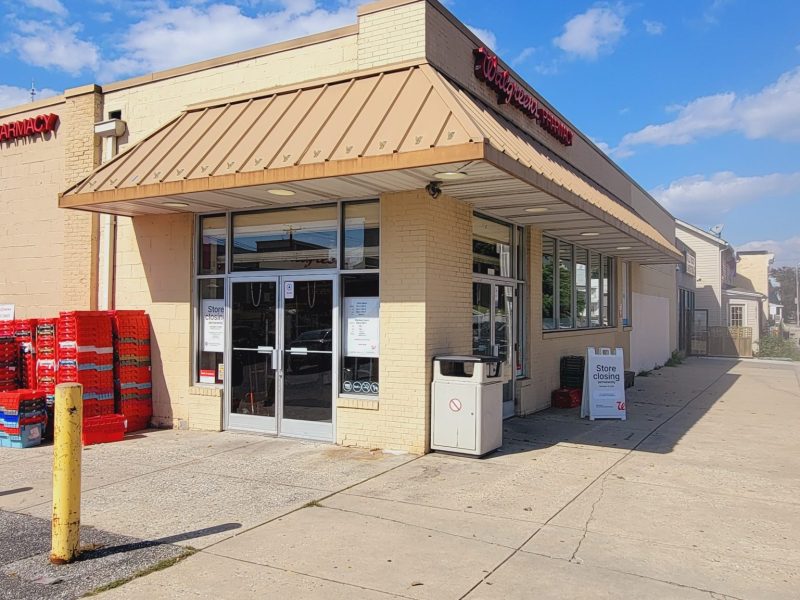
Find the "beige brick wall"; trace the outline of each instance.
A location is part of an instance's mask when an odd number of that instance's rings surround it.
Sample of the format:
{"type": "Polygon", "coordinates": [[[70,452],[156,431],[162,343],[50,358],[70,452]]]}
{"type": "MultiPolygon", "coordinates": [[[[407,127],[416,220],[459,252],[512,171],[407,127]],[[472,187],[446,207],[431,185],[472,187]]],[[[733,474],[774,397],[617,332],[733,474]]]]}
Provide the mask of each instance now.
{"type": "MultiPolygon", "coordinates": [[[[61,304],[63,310],[90,310],[96,308],[97,260],[99,229],[99,220],[97,214],[79,211],[64,211],[64,249],[62,260],[63,295],[61,304]]],[[[88,175],[100,163],[101,151],[100,139],[94,136],[94,124],[102,116],[102,96],[98,87],[92,85],[65,91],[66,102],[64,107],[65,119],[69,124],[65,131],[64,186],[72,185],[88,175]]],[[[55,196],[52,201],[57,202],[55,196]]]]}
{"type": "Polygon", "coordinates": [[[359,15],[358,54],[358,67],[363,69],[416,59],[424,58],[425,54],[426,2],[420,1],[359,15]]]}
{"type": "MultiPolygon", "coordinates": [[[[116,272],[115,305],[117,309],[144,309],[150,314],[152,329],[152,362],[154,422],[158,425],[185,428],[190,425],[189,402],[189,391],[191,384],[191,332],[192,246],[194,219],[192,215],[161,215],[151,217],[119,218],[117,227],[116,272]]],[[[197,416],[198,424],[208,420],[209,415],[202,411],[197,416]]],[[[192,404],[199,410],[203,400],[192,404]]]]}
{"type": "Polygon", "coordinates": [[[51,113],[59,114],[59,124],[53,133],[0,143],[0,237],[3,249],[3,259],[0,265],[0,303],[15,304],[17,318],[54,317],[61,308],[62,292],[62,259],[64,243],[64,225],[63,214],[57,207],[56,197],[62,186],[64,174],[64,153],[66,132],[69,126],[69,118],[65,113],[63,100],[57,100],[51,105],[39,104],[29,110],[8,114],[0,118],[0,124],[51,113]]]}
{"type": "Polygon", "coordinates": [[[214,68],[181,75],[143,85],[139,85],[110,92],[105,95],[105,112],[121,110],[123,119],[127,121],[128,133],[120,139],[120,152],[176,116],[190,104],[216,99],[343,73],[357,69],[357,39],[355,35],[301,48],[293,49],[214,68]]]}
{"type": "Polygon", "coordinates": [[[429,432],[431,361],[435,353],[469,353],[471,342],[471,211],[467,205],[445,197],[433,200],[424,191],[410,193],[388,194],[381,197],[381,334],[380,391],[377,410],[340,406],[337,410],[337,442],[346,445],[387,448],[422,453],[429,448],[429,432]]]}

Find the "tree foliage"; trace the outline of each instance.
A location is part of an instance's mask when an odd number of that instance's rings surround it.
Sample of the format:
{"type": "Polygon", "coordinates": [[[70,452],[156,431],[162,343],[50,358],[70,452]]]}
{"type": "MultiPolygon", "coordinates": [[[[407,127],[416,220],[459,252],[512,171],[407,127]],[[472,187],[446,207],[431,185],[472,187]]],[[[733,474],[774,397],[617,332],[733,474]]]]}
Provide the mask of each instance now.
{"type": "Polygon", "coordinates": [[[779,296],[784,312],[784,318],[797,322],[796,315],[796,271],[794,267],[786,266],[771,269],[770,274],[777,282],[780,287],[779,296]]]}

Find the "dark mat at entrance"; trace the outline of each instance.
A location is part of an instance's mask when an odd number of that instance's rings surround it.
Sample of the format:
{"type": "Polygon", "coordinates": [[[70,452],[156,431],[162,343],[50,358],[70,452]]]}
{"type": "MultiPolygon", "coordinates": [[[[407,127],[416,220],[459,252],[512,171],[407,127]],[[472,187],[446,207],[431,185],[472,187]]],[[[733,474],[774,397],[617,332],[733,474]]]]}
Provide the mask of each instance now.
{"type": "Polygon", "coordinates": [[[44,599],[71,599],[78,598],[99,587],[151,568],[162,561],[179,557],[188,551],[183,547],[157,541],[146,541],[114,534],[89,527],[81,527],[81,544],[84,549],[79,559],[71,564],[60,566],[51,565],[48,558],[50,549],[50,521],[22,514],[0,511],[0,600],[14,600],[31,598],[44,599]]]}

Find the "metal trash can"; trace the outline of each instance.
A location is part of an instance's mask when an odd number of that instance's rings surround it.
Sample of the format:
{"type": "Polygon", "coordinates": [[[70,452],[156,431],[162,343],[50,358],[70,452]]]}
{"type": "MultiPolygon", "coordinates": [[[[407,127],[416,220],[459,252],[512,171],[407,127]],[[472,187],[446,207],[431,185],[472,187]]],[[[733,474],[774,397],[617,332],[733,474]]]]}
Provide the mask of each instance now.
{"type": "Polygon", "coordinates": [[[431,449],[480,456],[499,448],[502,444],[502,364],[499,358],[492,356],[443,355],[434,357],[434,369],[431,396],[431,449]]]}

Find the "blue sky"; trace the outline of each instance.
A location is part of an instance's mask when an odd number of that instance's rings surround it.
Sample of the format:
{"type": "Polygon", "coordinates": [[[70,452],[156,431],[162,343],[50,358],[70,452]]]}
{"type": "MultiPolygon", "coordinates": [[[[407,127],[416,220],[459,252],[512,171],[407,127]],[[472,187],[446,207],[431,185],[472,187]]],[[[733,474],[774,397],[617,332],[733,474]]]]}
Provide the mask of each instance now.
{"type": "MultiPolygon", "coordinates": [[[[625,2],[597,2],[545,0],[494,3],[472,0],[450,0],[445,3],[528,82],[677,216],[704,228],[723,222],[725,238],[739,248],[774,250],[777,264],[800,263],[800,2],[792,0],[645,0],[625,2]]],[[[2,0],[5,24],[0,35],[0,107],[26,102],[32,79],[41,96],[90,82],[107,82],[352,23],[359,0],[230,0],[179,2],[164,0],[14,0],[2,0]]]]}

